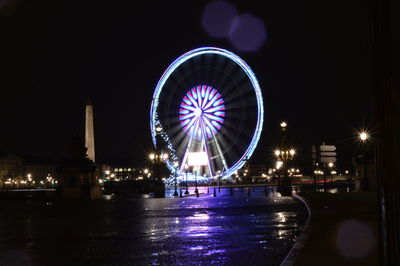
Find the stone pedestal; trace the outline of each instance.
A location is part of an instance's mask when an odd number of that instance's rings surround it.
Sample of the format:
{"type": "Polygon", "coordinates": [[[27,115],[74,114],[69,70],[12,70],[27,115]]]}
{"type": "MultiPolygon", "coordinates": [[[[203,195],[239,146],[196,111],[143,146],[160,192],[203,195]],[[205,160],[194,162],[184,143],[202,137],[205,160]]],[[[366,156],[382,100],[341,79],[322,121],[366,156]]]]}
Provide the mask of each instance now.
{"type": "Polygon", "coordinates": [[[95,165],[86,155],[86,149],[80,142],[76,137],[70,145],[70,158],[57,168],[57,174],[59,182],[59,186],[58,189],[62,197],[68,199],[98,199],[102,197],[102,193],[96,174],[96,169],[95,165]]]}

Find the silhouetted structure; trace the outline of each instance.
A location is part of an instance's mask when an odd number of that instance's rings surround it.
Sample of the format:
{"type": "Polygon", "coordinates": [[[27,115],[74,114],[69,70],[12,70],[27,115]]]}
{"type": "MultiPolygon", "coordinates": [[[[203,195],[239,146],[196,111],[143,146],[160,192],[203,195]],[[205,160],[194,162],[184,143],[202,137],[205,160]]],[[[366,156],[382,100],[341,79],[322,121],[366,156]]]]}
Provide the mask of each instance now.
{"type": "Polygon", "coordinates": [[[78,137],[75,137],[69,145],[69,152],[70,156],[62,165],[57,168],[57,174],[59,182],[59,186],[58,188],[63,198],[78,199],[86,198],[89,199],[95,199],[100,198],[102,194],[96,175],[96,168],[93,162],[87,157],[86,150],[87,150],[83,145],[78,137]]]}
{"type": "Polygon", "coordinates": [[[377,165],[378,187],[381,234],[381,242],[382,265],[400,265],[400,168],[400,129],[400,105],[399,84],[394,85],[398,80],[393,80],[392,43],[392,34],[390,24],[390,0],[370,0],[371,14],[371,40],[373,51],[373,58],[375,78],[374,94],[375,104],[375,125],[377,129],[376,148],[377,146],[377,165]]]}
{"type": "Polygon", "coordinates": [[[278,191],[283,195],[291,195],[291,179],[287,171],[290,167],[289,163],[293,160],[295,154],[295,150],[290,146],[288,136],[288,124],[284,121],[280,123],[280,130],[279,149],[275,151],[275,155],[277,159],[277,163],[282,162],[279,168],[277,164],[278,182],[278,191]]]}
{"type": "Polygon", "coordinates": [[[376,191],[377,187],[376,165],[375,160],[375,155],[372,150],[368,150],[356,156],[353,160],[355,171],[356,180],[360,180],[361,189],[364,191],[376,191]]]}

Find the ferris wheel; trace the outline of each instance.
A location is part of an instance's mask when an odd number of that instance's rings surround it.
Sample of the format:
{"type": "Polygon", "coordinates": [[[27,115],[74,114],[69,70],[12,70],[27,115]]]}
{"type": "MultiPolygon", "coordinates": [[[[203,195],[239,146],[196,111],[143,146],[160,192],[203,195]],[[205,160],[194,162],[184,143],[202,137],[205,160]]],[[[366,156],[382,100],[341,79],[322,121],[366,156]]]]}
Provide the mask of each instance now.
{"type": "Polygon", "coordinates": [[[189,172],[191,177],[195,176],[201,178],[225,178],[229,177],[242,167],[247,159],[253,154],[261,134],[264,114],[262,95],[257,79],[248,65],[239,57],[233,53],[224,49],[211,47],[204,47],[189,51],[178,58],[169,66],[160,79],[155,89],[152,102],[150,116],[150,125],[153,143],[164,155],[163,159],[170,170],[182,177],[189,172]]]}

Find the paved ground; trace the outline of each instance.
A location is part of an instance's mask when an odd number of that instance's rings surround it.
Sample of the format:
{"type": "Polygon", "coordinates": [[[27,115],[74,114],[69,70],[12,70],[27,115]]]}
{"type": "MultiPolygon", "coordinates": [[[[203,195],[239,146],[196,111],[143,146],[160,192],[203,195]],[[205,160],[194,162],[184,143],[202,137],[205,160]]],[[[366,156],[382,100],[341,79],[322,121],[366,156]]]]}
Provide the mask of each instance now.
{"type": "Polygon", "coordinates": [[[303,205],[288,197],[282,197],[270,187],[265,194],[264,187],[256,188],[246,189],[234,188],[232,197],[230,189],[223,189],[216,198],[212,196],[213,189],[207,194],[206,188],[202,188],[200,197],[166,198],[161,199],[153,198],[144,199],[109,197],[96,201],[17,200],[0,200],[0,265],[190,265],[279,265],[294,243],[307,216],[303,205]]]}
{"type": "Polygon", "coordinates": [[[308,201],[312,212],[310,229],[305,245],[296,261],[295,265],[322,265],[326,266],[331,265],[379,265],[378,232],[378,219],[376,193],[319,193],[304,193],[300,195],[308,201]]]}

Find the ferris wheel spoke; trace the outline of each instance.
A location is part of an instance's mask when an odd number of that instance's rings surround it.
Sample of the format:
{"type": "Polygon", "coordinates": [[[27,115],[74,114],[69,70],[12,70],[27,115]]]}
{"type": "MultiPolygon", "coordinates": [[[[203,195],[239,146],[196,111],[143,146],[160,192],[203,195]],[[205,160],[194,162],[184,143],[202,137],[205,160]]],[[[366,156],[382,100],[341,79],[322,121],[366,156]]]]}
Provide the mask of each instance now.
{"type": "Polygon", "coordinates": [[[197,101],[195,100],[191,92],[190,91],[187,93],[187,97],[190,99],[191,103],[196,107],[194,108],[198,107],[197,101]]]}
{"type": "Polygon", "coordinates": [[[220,92],[219,94],[215,89],[213,89],[213,93],[211,97],[209,95],[209,101],[204,108],[205,109],[209,108],[214,105],[214,104],[221,96],[220,92]]]}
{"type": "Polygon", "coordinates": [[[199,84],[196,88],[197,97],[198,103],[198,107],[201,107],[202,105],[201,89],[201,87],[199,84]]]}
{"type": "Polygon", "coordinates": [[[188,112],[193,111],[197,108],[192,106],[182,104],[182,107],[184,107],[180,109],[180,113],[182,111],[190,111],[188,112]]]}
{"type": "Polygon", "coordinates": [[[203,112],[207,113],[212,113],[217,111],[221,111],[225,110],[225,105],[221,105],[219,106],[207,109],[203,112]]]}
{"type": "Polygon", "coordinates": [[[180,119],[184,120],[188,119],[195,116],[194,115],[193,113],[188,113],[190,114],[184,114],[180,115],[180,119]]]}
{"type": "Polygon", "coordinates": [[[205,117],[203,117],[203,121],[204,120],[206,124],[208,129],[214,133],[217,133],[217,129],[215,125],[214,125],[211,123],[215,121],[213,121],[211,122],[210,120],[205,117]]]}
{"type": "Polygon", "coordinates": [[[206,113],[204,113],[204,117],[205,116],[211,120],[217,121],[221,123],[225,120],[221,117],[206,113]]]}
{"type": "Polygon", "coordinates": [[[211,86],[207,86],[205,93],[204,99],[205,99],[203,102],[202,108],[205,108],[206,103],[210,100],[208,99],[212,88],[211,86]]]}
{"type": "Polygon", "coordinates": [[[193,117],[187,125],[184,125],[184,131],[189,131],[190,133],[190,129],[192,129],[195,122],[196,122],[197,118],[194,118],[193,120],[193,117]]]}

